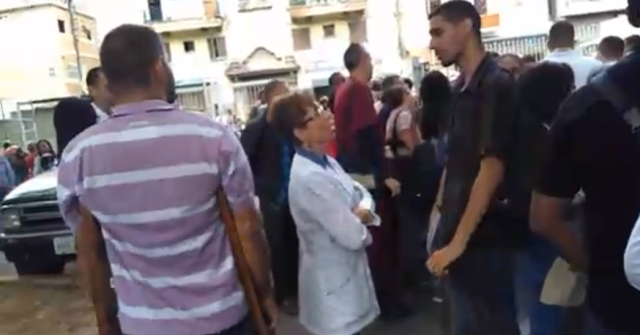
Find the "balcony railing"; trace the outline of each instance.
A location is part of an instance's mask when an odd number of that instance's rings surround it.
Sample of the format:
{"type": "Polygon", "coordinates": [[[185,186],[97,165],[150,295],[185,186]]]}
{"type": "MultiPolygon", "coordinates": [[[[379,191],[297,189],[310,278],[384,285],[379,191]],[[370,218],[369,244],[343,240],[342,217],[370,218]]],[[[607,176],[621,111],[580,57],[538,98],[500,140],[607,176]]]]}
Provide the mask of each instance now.
{"type": "Polygon", "coordinates": [[[351,3],[358,2],[364,2],[361,0],[289,0],[290,7],[295,7],[318,6],[322,6],[343,5],[347,5],[351,3]]]}
{"type": "MultiPolygon", "coordinates": [[[[297,19],[333,15],[340,13],[350,13],[363,12],[366,10],[367,0],[289,0],[289,12],[292,18],[297,19]]],[[[381,0],[368,0],[370,1],[383,1],[381,0]]]]}

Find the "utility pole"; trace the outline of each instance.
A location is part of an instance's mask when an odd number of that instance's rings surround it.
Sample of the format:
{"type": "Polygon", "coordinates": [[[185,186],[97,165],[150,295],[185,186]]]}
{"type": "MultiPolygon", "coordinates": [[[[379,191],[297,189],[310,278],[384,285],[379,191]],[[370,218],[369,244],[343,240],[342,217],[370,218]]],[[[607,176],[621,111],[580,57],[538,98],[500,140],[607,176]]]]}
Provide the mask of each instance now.
{"type": "Polygon", "coordinates": [[[69,16],[70,22],[70,26],[75,54],[77,70],[79,75],[79,81],[82,87],[83,79],[83,74],[79,44],[79,40],[77,34],[77,29],[75,20],[76,18],[75,7],[72,0],[66,0],[67,4],[67,9],[69,16]]]}
{"type": "Polygon", "coordinates": [[[397,38],[398,40],[397,45],[398,53],[403,61],[407,55],[407,50],[406,50],[404,42],[402,21],[403,17],[402,9],[401,0],[395,0],[394,5],[395,3],[395,9],[394,14],[397,27],[397,38]]]}

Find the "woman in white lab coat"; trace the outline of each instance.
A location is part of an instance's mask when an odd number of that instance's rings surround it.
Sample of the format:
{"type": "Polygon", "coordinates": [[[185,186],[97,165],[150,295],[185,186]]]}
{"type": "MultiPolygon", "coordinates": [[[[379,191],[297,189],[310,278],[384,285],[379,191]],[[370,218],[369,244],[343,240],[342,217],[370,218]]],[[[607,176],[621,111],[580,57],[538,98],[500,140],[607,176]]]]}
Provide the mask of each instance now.
{"type": "Polygon", "coordinates": [[[315,335],[355,335],[378,317],[379,311],[365,249],[372,241],[366,225],[379,223],[379,219],[373,212],[372,201],[363,202],[363,197],[368,200],[368,194],[349,177],[335,160],[326,154],[327,145],[333,138],[332,123],[329,117],[319,113],[311,98],[297,93],[293,93],[282,97],[274,104],[273,124],[283,136],[290,136],[298,147],[292,163],[289,186],[289,204],[296,226],[300,243],[299,291],[300,322],[315,335]]]}

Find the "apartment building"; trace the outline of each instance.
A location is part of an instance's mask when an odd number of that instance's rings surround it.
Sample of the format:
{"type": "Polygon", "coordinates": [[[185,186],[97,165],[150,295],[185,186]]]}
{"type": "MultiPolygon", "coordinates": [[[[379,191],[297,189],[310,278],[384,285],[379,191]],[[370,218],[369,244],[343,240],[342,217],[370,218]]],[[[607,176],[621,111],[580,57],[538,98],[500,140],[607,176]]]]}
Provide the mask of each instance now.
{"type": "Polygon", "coordinates": [[[9,0],[0,5],[0,39],[4,46],[0,58],[0,99],[25,100],[41,99],[81,94],[84,90],[84,74],[91,68],[99,64],[99,57],[94,41],[96,34],[96,23],[94,18],[83,12],[80,8],[76,8],[73,25],[66,5],[61,1],[26,0],[18,1],[9,0]],[[78,48],[81,67],[78,67],[72,31],[72,26],[74,26],[78,42],[78,48]]]}
{"type": "Polygon", "coordinates": [[[328,76],[335,71],[344,71],[342,57],[345,49],[350,42],[364,43],[372,55],[378,74],[404,72],[408,60],[413,56],[422,56],[428,45],[425,3],[408,0],[378,1],[366,0],[243,0],[237,1],[181,0],[178,6],[174,0],[146,0],[145,22],[159,33],[163,39],[167,56],[175,75],[183,104],[208,112],[233,110],[242,115],[248,112],[266,83],[273,79],[280,79],[297,88],[314,89],[320,94],[326,89],[328,76]]]}
{"type": "Polygon", "coordinates": [[[301,85],[314,88],[321,93],[328,85],[328,79],[332,72],[343,71],[343,53],[350,42],[367,44],[367,23],[365,16],[368,0],[289,0],[288,12],[291,20],[291,34],[293,41],[293,48],[296,58],[302,66],[301,85]]]}

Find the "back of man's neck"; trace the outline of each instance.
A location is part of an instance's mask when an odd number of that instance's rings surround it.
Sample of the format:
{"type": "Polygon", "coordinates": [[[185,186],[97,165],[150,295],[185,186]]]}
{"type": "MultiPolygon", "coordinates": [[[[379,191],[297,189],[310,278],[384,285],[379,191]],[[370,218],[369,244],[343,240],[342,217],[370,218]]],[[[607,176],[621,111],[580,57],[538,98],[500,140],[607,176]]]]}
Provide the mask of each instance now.
{"type": "Polygon", "coordinates": [[[151,100],[165,100],[165,102],[167,97],[157,96],[148,92],[133,92],[126,95],[119,96],[113,100],[116,101],[116,105],[122,105],[141,102],[151,100]]]}
{"type": "Polygon", "coordinates": [[[360,73],[353,71],[350,75],[350,77],[353,81],[364,84],[368,84],[368,80],[363,77],[360,73]]]}

